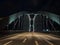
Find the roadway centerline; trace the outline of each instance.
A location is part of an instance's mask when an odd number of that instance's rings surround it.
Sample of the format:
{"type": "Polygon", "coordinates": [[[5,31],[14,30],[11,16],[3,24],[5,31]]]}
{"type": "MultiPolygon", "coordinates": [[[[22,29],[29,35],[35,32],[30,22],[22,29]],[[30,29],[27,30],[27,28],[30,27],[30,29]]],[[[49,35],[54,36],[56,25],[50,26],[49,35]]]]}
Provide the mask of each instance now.
{"type": "Polygon", "coordinates": [[[36,42],[35,40],[35,44],[38,45],[39,45],[37,40],[36,42]]]}
{"type": "Polygon", "coordinates": [[[2,45],[7,45],[11,43],[13,41],[10,41],[4,44],[2,45]]]}

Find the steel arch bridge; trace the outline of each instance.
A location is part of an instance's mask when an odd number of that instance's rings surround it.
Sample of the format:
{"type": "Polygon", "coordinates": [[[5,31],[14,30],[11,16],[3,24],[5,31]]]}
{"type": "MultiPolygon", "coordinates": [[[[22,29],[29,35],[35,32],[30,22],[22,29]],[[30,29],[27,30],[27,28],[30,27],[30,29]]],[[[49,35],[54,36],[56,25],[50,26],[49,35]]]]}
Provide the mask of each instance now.
{"type": "Polygon", "coordinates": [[[16,13],[9,16],[9,23],[7,24],[7,29],[10,29],[8,28],[10,24],[12,24],[13,23],[13,27],[10,26],[10,28],[11,30],[14,30],[17,27],[17,29],[16,30],[27,30],[27,31],[31,32],[32,30],[33,32],[37,30],[39,31],[40,30],[40,31],[45,31],[45,30],[48,31],[51,30],[48,26],[49,26],[51,25],[52,28],[52,30],[56,31],[55,27],[54,26],[53,22],[55,22],[56,24],[60,25],[60,16],[56,14],[50,13],[49,12],[45,12],[45,11],[38,11],[39,12],[33,13],[34,12],[22,11],[22,12],[18,12],[18,13],[16,13]],[[50,25],[48,23],[50,23],[50,25]],[[15,25],[18,25],[18,26],[15,25]],[[24,20],[22,21],[22,20],[24,20]],[[52,22],[52,21],[54,21],[52,22]],[[42,22],[40,23],[40,22],[42,22]],[[22,25],[24,25],[22,26],[22,25]],[[13,22],[14,22],[14,23],[13,22]],[[19,28],[18,28],[19,27],[19,28]]]}

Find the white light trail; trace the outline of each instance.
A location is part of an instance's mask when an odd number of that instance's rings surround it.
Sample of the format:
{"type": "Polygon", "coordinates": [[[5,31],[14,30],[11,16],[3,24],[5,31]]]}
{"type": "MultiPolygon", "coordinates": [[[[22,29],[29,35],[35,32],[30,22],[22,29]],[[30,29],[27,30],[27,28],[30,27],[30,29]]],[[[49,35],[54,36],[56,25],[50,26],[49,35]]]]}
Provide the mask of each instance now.
{"type": "Polygon", "coordinates": [[[10,41],[4,44],[2,45],[7,45],[11,43],[13,41],[10,41]]]}
{"type": "MultiPolygon", "coordinates": [[[[44,42],[48,43],[49,45],[54,45],[52,42],[49,41],[49,40],[60,40],[60,38],[58,38],[53,36],[54,35],[44,34],[44,33],[37,33],[37,32],[25,32],[25,33],[17,34],[12,36],[12,37],[9,37],[2,41],[6,41],[6,40],[14,40],[15,39],[23,40],[22,43],[25,43],[27,41],[33,38],[34,37],[39,40],[35,40],[35,43],[37,45],[41,44],[38,42],[40,40],[40,41],[42,40],[44,42]],[[27,39],[29,39],[27,40],[27,39]],[[44,40],[44,41],[43,40],[44,40]]],[[[10,44],[12,41],[10,41],[4,44],[4,45],[7,45],[10,44]]]]}

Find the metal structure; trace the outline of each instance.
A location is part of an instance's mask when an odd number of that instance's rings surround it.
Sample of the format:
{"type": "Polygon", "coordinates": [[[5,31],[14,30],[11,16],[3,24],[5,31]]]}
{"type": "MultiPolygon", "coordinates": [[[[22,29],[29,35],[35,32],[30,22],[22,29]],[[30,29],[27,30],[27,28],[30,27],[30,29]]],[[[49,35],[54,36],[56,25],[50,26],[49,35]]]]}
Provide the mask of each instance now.
{"type": "Polygon", "coordinates": [[[24,28],[24,30],[27,30],[28,32],[31,32],[31,31],[34,32],[39,29],[40,30],[40,28],[36,29],[37,27],[36,27],[37,24],[36,24],[36,18],[38,22],[38,19],[40,20],[40,23],[38,24],[38,27],[41,27],[42,28],[41,31],[50,31],[50,30],[53,30],[56,31],[55,27],[53,23],[54,22],[57,23],[58,25],[60,25],[60,16],[57,15],[52,13],[44,12],[43,11],[38,11],[39,12],[33,13],[33,12],[26,12],[24,11],[24,12],[18,12],[18,13],[14,14],[13,15],[9,16],[9,23],[7,24],[7,31],[9,29],[9,25],[13,23],[12,30],[14,30],[15,29],[18,22],[18,26],[17,27],[19,27],[20,28],[22,26],[24,28]],[[52,29],[49,29],[49,24],[48,23],[49,22],[52,28],[52,29]],[[24,21],[21,23],[21,20],[24,21]],[[40,17],[40,18],[37,18],[40,17]],[[39,16],[37,17],[37,16],[39,16]],[[57,18],[55,19],[55,18],[57,18]],[[52,21],[54,21],[52,22],[52,21]],[[25,17],[24,16],[25,16],[25,17]],[[17,19],[17,20],[16,19],[17,19]],[[15,20],[16,20],[16,21],[15,20]],[[52,21],[51,20],[52,20],[52,21]],[[14,23],[13,22],[14,22],[14,23]],[[41,23],[41,24],[40,23],[41,23]],[[40,25],[39,25],[40,24],[40,25]],[[22,25],[23,25],[23,26],[22,25]],[[41,26],[42,25],[42,26],[41,26]]]}

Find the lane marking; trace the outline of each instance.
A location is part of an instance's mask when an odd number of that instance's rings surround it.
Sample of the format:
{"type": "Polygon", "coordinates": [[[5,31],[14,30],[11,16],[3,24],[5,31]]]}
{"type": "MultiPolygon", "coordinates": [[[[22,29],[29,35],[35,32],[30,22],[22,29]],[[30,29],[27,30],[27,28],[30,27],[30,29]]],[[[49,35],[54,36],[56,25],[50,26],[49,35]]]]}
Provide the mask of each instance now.
{"type": "Polygon", "coordinates": [[[54,44],[47,40],[44,40],[51,45],[55,45],[54,44]]]}
{"type": "Polygon", "coordinates": [[[35,40],[35,44],[38,45],[39,45],[37,40],[36,42],[35,40]]]}
{"type": "Polygon", "coordinates": [[[25,38],[23,41],[23,43],[25,43],[27,39],[25,38]]]}
{"type": "Polygon", "coordinates": [[[7,45],[11,43],[13,41],[10,41],[4,44],[2,45],[7,45]]]}

